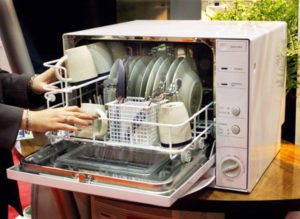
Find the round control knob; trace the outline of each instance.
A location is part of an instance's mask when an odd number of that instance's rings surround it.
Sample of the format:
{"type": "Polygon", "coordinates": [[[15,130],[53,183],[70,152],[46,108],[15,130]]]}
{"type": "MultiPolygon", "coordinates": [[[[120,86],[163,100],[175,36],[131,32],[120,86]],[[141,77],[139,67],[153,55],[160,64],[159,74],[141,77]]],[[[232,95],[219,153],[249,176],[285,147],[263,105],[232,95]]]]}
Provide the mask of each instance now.
{"type": "Polygon", "coordinates": [[[231,128],[232,133],[236,135],[240,133],[240,127],[237,125],[233,125],[231,128]]]}
{"type": "Polygon", "coordinates": [[[229,157],[231,158],[226,158],[226,159],[222,161],[221,166],[221,170],[224,175],[231,178],[234,178],[240,175],[242,168],[242,166],[239,160],[235,159],[237,158],[229,157]]]}
{"type": "Polygon", "coordinates": [[[240,114],[240,108],[238,107],[233,107],[231,110],[232,115],[237,116],[241,115],[240,114]]]}

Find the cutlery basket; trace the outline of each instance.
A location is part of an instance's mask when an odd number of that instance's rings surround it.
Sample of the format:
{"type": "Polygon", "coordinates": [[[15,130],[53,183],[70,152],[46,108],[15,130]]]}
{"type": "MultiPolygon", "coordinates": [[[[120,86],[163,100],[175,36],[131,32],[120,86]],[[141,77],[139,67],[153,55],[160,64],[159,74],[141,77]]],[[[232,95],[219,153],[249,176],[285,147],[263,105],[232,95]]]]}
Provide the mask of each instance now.
{"type": "Polygon", "coordinates": [[[125,103],[121,103],[117,100],[107,103],[108,109],[108,114],[110,119],[109,127],[110,141],[115,142],[119,142],[132,144],[139,145],[153,145],[158,142],[158,132],[157,125],[151,123],[157,123],[157,115],[158,105],[149,101],[147,101],[143,98],[128,97],[125,103]]]}

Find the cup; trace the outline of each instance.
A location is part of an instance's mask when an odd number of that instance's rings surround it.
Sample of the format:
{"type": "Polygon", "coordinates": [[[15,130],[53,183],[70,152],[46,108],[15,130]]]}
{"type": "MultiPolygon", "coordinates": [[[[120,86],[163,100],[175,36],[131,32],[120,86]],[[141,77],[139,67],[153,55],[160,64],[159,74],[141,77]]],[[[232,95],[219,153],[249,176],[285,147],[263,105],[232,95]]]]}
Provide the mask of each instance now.
{"type": "Polygon", "coordinates": [[[74,83],[81,82],[92,79],[97,77],[97,73],[93,58],[87,46],[78,46],[80,47],[76,47],[69,49],[65,50],[64,53],[65,55],[59,59],[59,60],[56,64],[55,72],[57,79],[61,81],[66,82],[74,83]],[[66,69],[67,75],[61,75],[62,71],[58,69],[66,69]],[[63,67],[63,63],[65,63],[65,68],[63,67]]]}
{"type": "Polygon", "coordinates": [[[77,134],[78,137],[89,138],[103,139],[103,138],[106,134],[108,130],[108,123],[107,116],[105,111],[105,107],[104,105],[89,103],[82,103],[81,105],[81,109],[87,113],[98,116],[102,119],[93,120],[93,122],[92,126],[86,127],[80,126],[81,130],[77,134]]]}
{"type": "Polygon", "coordinates": [[[183,102],[171,102],[169,103],[162,104],[158,112],[158,122],[162,124],[178,125],[184,122],[184,124],[179,126],[173,127],[159,126],[159,135],[162,146],[169,147],[170,142],[173,147],[180,147],[185,145],[191,142],[192,138],[191,131],[191,127],[189,122],[186,122],[189,118],[187,110],[183,102]]]}
{"type": "Polygon", "coordinates": [[[98,75],[101,74],[110,72],[111,68],[113,64],[113,61],[111,53],[108,47],[102,42],[96,42],[98,43],[93,43],[88,45],[88,49],[89,49],[92,55],[96,68],[98,75]]]}

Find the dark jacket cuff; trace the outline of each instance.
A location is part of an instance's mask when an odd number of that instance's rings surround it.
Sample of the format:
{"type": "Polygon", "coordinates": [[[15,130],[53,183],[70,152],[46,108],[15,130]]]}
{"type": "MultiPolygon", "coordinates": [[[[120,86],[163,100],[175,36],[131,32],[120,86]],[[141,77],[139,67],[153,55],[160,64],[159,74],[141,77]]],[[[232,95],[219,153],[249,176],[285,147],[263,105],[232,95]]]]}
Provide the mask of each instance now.
{"type": "Polygon", "coordinates": [[[18,107],[10,106],[4,104],[0,104],[0,124],[5,124],[5,127],[2,127],[6,130],[0,132],[1,146],[3,148],[11,149],[14,145],[16,140],[22,119],[23,113],[23,109],[18,107]]]}
{"type": "Polygon", "coordinates": [[[3,90],[4,90],[4,103],[10,105],[27,108],[34,108],[42,106],[45,102],[45,99],[43,95],[39,95],[32,92],[28,87],[28,83],[32,75],[22,74],[23,75],[10,74],[9,76],[4,78],[3,86],[5,86],[3,90]]]}

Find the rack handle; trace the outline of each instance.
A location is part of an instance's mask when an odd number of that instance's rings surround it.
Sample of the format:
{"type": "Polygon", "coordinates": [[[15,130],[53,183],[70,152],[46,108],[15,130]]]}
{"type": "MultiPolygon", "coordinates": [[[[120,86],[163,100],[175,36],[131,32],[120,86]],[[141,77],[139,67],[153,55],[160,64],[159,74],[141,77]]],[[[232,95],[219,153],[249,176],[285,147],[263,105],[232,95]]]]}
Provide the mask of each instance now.
{"type": "Polygon", "coordinates": [[[57,79],[64,82],[69,82],[73,79],[69,78],[68,78],[66,77],[67,78],[62,77],[59,70],[62,69],[66,72],[67,72],[65,68],[61,65],[66,61],[67,61],[68,57],[69,56],[65,55],[61,57],[55,65],[55,74],[57,79]]]}

